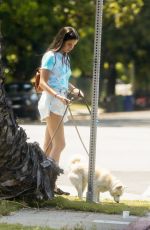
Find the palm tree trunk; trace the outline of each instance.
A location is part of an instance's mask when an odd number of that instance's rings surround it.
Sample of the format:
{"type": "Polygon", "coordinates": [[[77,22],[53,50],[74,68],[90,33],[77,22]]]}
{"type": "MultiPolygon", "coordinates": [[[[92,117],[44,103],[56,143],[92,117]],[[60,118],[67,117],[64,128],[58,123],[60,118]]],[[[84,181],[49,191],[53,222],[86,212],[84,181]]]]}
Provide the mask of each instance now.
{"type": "Polygon", "coordinates": [[[62,171],[55,163],[54,161],[47,160],[46,156],[37,143],[27,143],[27,136],[24,130],[20,127],[18,125],[14,117],[13,111],[9,105],[5,94],[4,83],[4,79],[1,56],[2,52],[2,36],[0,30],[0,199],[12,198],[18,196],[22,196],[26,195],[40,199],[50,199],[54,197],[54,190],[55,184],[57,177],[62,171]]]}

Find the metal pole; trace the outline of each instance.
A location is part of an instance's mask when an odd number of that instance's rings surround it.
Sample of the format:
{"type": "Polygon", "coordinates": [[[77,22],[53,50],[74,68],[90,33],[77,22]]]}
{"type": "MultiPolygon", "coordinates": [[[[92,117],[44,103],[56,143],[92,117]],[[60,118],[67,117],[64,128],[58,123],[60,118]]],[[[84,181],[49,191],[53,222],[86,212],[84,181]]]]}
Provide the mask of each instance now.
{"type": "Polygon", "coordinates": [[[96,144],[97,126],[97,112],[98,108],[99,88],[100,68],[101,47],[102,24],[103,4],[103,0],[97,0],[96,3],[96,9],[95,28],[95,34],[94,51],[93,70],[93,76],[92,95],[92,105],[91,118],[90,137],[89,157],[89,162],[88,181],[88,185],[87,198],[86,196],[87,201],[94,201],[94,187],[95,167],[96,144]]]}

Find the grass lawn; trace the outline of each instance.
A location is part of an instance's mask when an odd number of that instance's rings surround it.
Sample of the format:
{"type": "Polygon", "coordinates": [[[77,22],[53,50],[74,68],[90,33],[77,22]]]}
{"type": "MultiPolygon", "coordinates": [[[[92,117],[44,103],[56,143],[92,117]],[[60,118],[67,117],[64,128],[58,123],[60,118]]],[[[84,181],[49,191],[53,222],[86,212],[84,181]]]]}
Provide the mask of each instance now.
{"type": "Polygon", "coordinates": [[[27,205],[22,201],[18,202],[16,201],[0,200],[0,215],[4,215],[2,216],[8,215],[12,212],[18,211],[18,210],[22,208],[27,207],[27,205]]]}
{"type": "MultiPolygon", "coordinates": [[[[103,201],[99,204],[82,201],[77,198],[73,197],[65,197],[59,196],[50,201],[46,201],[38,203],[39,207],[54,207],[57,209],[73,210],[78,211],[91,212],[95,212],[109,214],[122,214],[123,211],[126,210],[130,211],[130,215],[140,216],[144,216],[146,213],[150,212],[150,202],[146,201],[130,201],[124,200],[126,201],[121,201],[120,203],[116,203],[109,200],[105,200],[103,201]]],[[[35,207],[34,203],[30,204],[33,205],[35,207]]]]}
{"type": "Polygon", "coordinates": [[[123,214],[121,213],[125,210],[129,210],[131,215],[139,216],[143,216],[147,213],[150,212],[150,202],[146,201],[129,201],[127,200],[119,202],[121,203],[116,203],[109,200],[105,200],[103,201],[99,204],[82,201],[75,197],[69,197],[57,196],[59,197],[55,197],[53,200],[45,201],[38,201],[38,202],[33,200],[31,201],[18,201],[14,200],[14,201],[1,200],[0,203],[0,215],[7,215],[12,212],[14,212],[22,208],[29,208],[27,207],[33,208],[31,207],[38,208],[42,208],[46,207],[58,209],[81,211],[90,212],[95,212],[109,214],[123,214]]]}
{"type": "MultiPolygon", "coordinates": [[[[0,230],[59,230],[57,229],[56,229],[48,227],[30,226],[24,226],[20,224],[7,224],[3,223],[5,224],[0,224],[0,230]]],[[[85,230],[85,227],[79,224],[79,225],[77,224],[73,229],[66,226],[59,229],[60,230],[85,230]]],[[[91,229],[91,230],[95,230],[95,229],[94,225],[91,229]]]]}
{"type": "Polygon", "coordinates": [[[56,230],[54,228],[42,227],[29,227],[18,224],[0,224],[0,230],[56,230]]]}
{"type": "MultiPolygon", "coordinates": [[[[0,203],[0,215],[8,215],[12,212],[18,211],[19,209],[26,208],[45,208],[43,207],[50,208],[54,208],[60,210],[71,210],[88,212],[95,212],[109,214],[122,214],[123,211],[126,210],[130,211],[130,215],[143,216],[147,213],[150,212],[150,202],[146,201],[128,201],[126,200],[119,203],[115,203],[109,200],[105,200],[100,203],[101,204],[91,203],[79,200],[77,197],[69,197],[57,196],[59,197],[55,197],[53,200],[47,201],[42,201],[38,202],[33,200],[31,201],[23,201],[13,200],[15,201],[1,200],[0,203]]],[[[14,230],[55,230],[54,228],[46,227],[29,227],[18,224],[0,224],[0,230],[5,230],[9,229],[14,230]]],[[[84,230],[84,227],[80,226],[76,226],[73,230],[84,230]]],[[[69,228],[62,228],[59,230],[69,230],[69,228]]]]}

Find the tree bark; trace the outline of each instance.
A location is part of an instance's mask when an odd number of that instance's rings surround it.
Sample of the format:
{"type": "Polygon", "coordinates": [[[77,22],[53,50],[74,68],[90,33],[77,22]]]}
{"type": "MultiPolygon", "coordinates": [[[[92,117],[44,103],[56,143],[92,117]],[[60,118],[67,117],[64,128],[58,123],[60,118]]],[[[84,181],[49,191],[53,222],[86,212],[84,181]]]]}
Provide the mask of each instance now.
{"type": "Polygon", "coordinates": [[[34,198],[41,199],[50,199],[54,197],[54,189],[56,180],[58,175],[64,171],[58,167],[53,160],[48,160],[43,152],[40,147],[38,143],[27,143],[27,136],[25,132],[17,123],[14,117],[13,111],[9,105],[5,94],[4,83],[4,77],[2,65],[2,36],[0,30],[0,199],[12,198],[18,196],[30,196],[34,198]]]}
{"type": "Polygon", "coordinates": [[[115,63],[111,63],[109,69],[109,73],[107,87],[107,94],[108,98],[110,96],[115,96],[115,92],[116,78],[117,74],[115,68],[115,63]]]}

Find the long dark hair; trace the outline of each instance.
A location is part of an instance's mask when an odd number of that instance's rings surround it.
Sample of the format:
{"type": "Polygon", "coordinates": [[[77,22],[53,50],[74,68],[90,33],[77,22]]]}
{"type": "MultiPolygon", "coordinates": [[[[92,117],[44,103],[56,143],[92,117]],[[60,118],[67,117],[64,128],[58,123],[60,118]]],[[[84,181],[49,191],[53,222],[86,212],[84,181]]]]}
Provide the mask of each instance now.
{"type": "Polygon", "coordinates": [[[76,30],[72,27],[66,26],[68,27],[65,27],[61,28],[55,37],[53,41],[50,45],[48,49],[49,50],[51,50],[55,52],[61,51],[60,50],[63,46],[65,41],[66,42],[68,40],[79,40],[79,36],[76,30]]]}
{"type": "MultiPolygon", "coordinates": [[[[63,46],[66,41],[71,40],[79,40],[79,36],[76,30],[72,27],[67,26],[62,28],[61,28],[54,38],[53,42],[49,46],[47,51],[59,52],[63,46]]],[[[66,63],[69,67],[70,65],[70,61],[67,53],[64,53],[62,59],[62,63],[66,63]]],[[[56,60],[55,58],[55,62],[56,64],[56,60]]]]}

